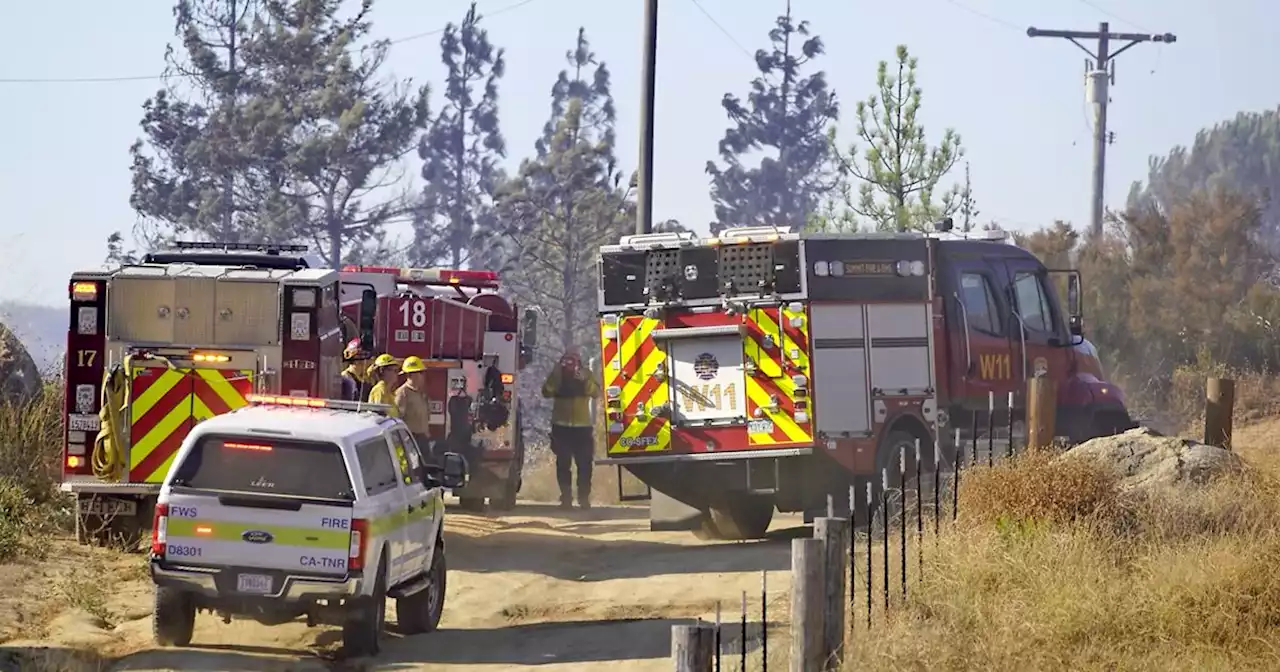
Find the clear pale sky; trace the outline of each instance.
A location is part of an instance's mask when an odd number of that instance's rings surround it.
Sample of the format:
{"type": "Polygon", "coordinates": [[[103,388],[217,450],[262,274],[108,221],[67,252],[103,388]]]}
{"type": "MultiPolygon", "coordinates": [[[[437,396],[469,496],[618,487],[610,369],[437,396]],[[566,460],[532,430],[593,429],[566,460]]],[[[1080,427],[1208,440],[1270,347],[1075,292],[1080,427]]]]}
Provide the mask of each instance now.
{"type": "MultiPolygon", "coordinates": [[[[844,103],[843,136],[852,137],[853,103],[873,93],[876,64],[905,42],[919,58],[926,127],[934,141],[948,125],[962,134],[982,219],[993,218],[1007,228],[1029,228],[1060,218],[1085,225],[1089,212],[1091,152],[1088,108],[1084,105],[1084,54],[1065,40],[1026,37],[1025,27],[1092,30],[1104,19],[1116,30],[1177,34],[1174,45],[1141,44],[1119,57],[1109,124],[1116,137],[1108,162],[1108,205],[1121,206],[1131,181],[1145,176],[1148,157],[1191,142],[1196,131],[1244,111],[1264,110],[1280,103],[1280,85],[1272,74],[1280,59],[1280,41],[1273,39],[1280,6],[1260,0],[902,0],[793,0],[794,12],[824,38],[828,53],[818,62],[844,103]]],[[[0,223],[0,298],[51,305],[63,303],[70,272],[100,265],[110,231],[132,229],[127,148],[139,134],[140,104],[158,88],[157,81],[0,83],[0,223]]],[[[756,70],[748,52],[767,45],[767,33],[785,0],[699,0],[724,33],[690,0],[661,0],[656,153],[655,219],[675,218],[704,232],[712,214],[704,170],[727,123],[719,101],[726,91],[744,93],[756,70]]],[[[631,171],[636,163],[642,0],[533,0],[505,12],[518,0],[481,0],[492,41],[507,50],[508,70],[501,87],[503,124],[512,166],[528,153],[547,116],[549,90],[580,25],[585,26],[597,55],[611,66],[617,103],[621,161],[631,171]]],[[[0,42],[0,80],[123,77],[159,74],[166,43],[173,40],[171,3],[165,0],[114,3],[69,0],[62,2],[10,3],[5,12],[6,39],[0,42]]],[[[468,0],[374,0],[373,18],[377,35],[395,39],[433,31],[463,16],[468,0]]],[[[436,35],[396,44],[388,63],[395,76],[436,83],[442,75],[436,35]]]]}

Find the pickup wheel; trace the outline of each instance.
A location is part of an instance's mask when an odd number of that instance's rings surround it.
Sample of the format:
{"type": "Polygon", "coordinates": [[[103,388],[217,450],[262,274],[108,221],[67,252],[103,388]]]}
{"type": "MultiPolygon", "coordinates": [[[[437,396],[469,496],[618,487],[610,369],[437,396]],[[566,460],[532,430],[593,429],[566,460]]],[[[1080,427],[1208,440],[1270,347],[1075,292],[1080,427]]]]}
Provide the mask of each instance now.
{"type": "Polygon", "coordinates": [[[432,563],[427,573],[427,585],[421,591],[397,600],[397,608],[400,630],[405,634],[418,634],[432,632],[436,630],[442,617],[445,599],[447,572],[445,548],[441,541],[437,541],[432,556],[432,563]]]}
{"type": "Polygon", "coordinates": [[[162,646],[186,647],[192,642],[196,612],[195,604],[191,594],[171,587],[156,586],[153,614],[153,633],[156,643],[162,646]]]}
{"type": "Polygon", "coordinates": [[[356,602],[347,614],[343,627],[343,643],[347,654],[354,657],[369,656],[376,656],[380,650],[381,637],[385,629],[386,607],[386,562],[384,553],[378,571],[372,594],[356,602]]]}
{"type": "Polygon", "coordinates": [[[485,497],[459,497],[459,509],[470,512],[480,512],[484,510],[485,501],[485,497]]]}

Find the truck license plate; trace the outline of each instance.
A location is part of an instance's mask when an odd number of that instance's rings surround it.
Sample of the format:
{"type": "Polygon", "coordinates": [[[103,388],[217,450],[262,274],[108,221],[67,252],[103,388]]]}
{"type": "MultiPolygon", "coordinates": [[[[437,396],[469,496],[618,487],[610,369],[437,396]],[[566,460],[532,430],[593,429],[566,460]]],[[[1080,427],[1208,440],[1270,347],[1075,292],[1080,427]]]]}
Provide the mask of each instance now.
{"type": "Polygon", "coordinates": [[[106,497],[97,497],[89,499],[81,499],[80,504],[80,512],[84,514],[104,517],[125,516],[133,516],[137,514],[137,502],[131,500],[106,497]]]}
{"type": "Polygon", "coordinates": [[[774,423],[768,419],[754,419],[748,421],[748,430],[749,434],[771,434],[774,429],[774,423]]]}
{"type": "Polygon", "coordinates": [[[87,414],[73,414],[68,416],[67,423],[67,429],[70,431],[75,431],[96,432],[100,430],[100,420],[97,415],[87,414]]]}
{"type": "Polygon", "coordinates": [[[273,577],[269,575],[255,574],[239,574],[237,582],[237,590],[244,593],[267,594],[272,592],[273,584],[273,577]]]}

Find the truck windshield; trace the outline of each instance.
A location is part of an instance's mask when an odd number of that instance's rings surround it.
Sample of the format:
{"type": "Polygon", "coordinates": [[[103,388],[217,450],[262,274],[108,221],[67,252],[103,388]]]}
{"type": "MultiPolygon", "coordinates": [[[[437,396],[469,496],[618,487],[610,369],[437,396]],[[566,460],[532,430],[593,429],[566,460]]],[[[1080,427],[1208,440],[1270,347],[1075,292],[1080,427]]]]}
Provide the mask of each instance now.
{"type": "Polygon", "coordinates": [[[174,485],[201,489],[324,499],[353,500],[353,487],[339,447],[333,443],[287,440],[259,437],[206,436],[202,438],[179,466],[174,477],[174,485]]]}

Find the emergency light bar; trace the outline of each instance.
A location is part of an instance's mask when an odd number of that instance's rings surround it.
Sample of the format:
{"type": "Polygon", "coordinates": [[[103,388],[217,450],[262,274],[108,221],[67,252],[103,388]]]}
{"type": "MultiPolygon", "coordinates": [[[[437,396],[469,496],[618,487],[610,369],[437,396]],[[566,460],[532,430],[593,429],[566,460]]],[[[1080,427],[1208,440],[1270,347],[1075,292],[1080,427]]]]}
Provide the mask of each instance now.
{"type": "Polygon", "coordinates": [[[499,287],[499,274],[493,271],[471,270],[454,270],[448,269],[348,265],[340,269],[344,272],[377,273],[396,276],[397,281],[406,284],[435,285],[449,285],[476,288],[491,288],[495,289],[499,287]]]}
{"type": "Polygon", "coordinates": [[[329,409],[359,412],[368,412],[386,415],[391,411],[391,405],[320,398],[251,394],[244,397],[250,405],[269,406],[283,406],[307,408],[325,408],[329,409]]]}
{"type": "Polygon", "coordinates": [[[185,251],[190,250],[252,251],[265,252],[265,253],[276,252],[303,253],[308,252],[310,248],[306,245],[289,244],[255,243],[228,243],[197,241],[175,241],[172,245],[173,249],[185,251]]]}

